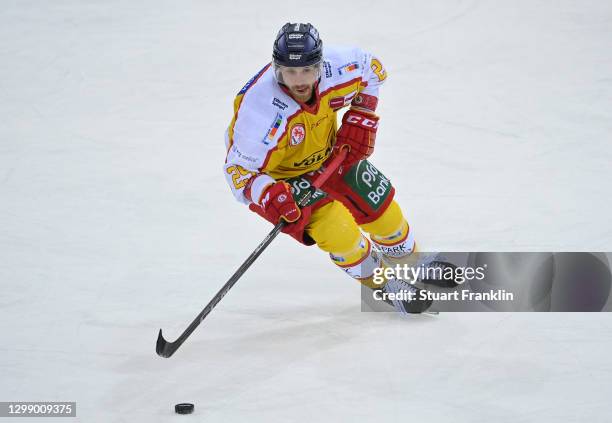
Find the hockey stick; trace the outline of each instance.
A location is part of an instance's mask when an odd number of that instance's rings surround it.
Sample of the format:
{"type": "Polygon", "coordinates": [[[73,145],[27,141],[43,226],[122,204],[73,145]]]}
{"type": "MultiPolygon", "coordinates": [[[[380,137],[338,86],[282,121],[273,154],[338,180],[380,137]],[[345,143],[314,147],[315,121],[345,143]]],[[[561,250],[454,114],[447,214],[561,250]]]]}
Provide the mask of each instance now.
{"type": "MultiPolygon", "coordinates": [[[[175,341],[169,342],[165,340],[160,329],[156,345],[156,353],[162,357],[170,358],[183,343],[230,290],[245,272],[281,231],[285,225],[285,221],[281,220],[256,248],[225,284],[185,330],[175,341]]],[[[312,183],[311,187],[299,201],[297,205],[302,206],[308,203],[314,192],[324,184],[331,175],[339,166],[346,156],[348,150],[342,150],[339,155],[335,157],[325,169],[312,183]]]]}

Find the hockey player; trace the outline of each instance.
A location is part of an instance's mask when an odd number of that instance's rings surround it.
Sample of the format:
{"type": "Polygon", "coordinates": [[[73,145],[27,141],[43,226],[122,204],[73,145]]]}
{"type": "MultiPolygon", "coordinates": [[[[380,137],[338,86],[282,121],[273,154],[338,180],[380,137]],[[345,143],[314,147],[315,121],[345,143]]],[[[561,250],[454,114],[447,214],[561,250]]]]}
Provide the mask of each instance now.
{"type": "MultiPolygon", "coordinates": [[[[392,293],[404,290],[415,292],[419,289],[395,277],[379,285],[374,283],[374,269],[383,265],[383,258],[387,262],[409,256],[415,249],[414,237],[400,207],[394,199],[394,189],[389,179],[368,160],[374,150],[379,118],[376,114],[379,89],[388,76],[379,58],[358,48],[324,46],[317,30],[311,24],[286,23],[279,32],[273,45],[273,60],[249,80],[234,99],[234,114],[225,136],[227,151],[224,172],[234,196],[252,210],[274,224],[283,219],[288,222],[283,231],[305,245],[315,245],[329,254],[333,263],[366,286],[392,293]],[[303,208],[298,207],[297,202],[321,168],[342,149],[348,149],[348,155],[333,175],[303,208]],[[347,109],[338,129],[336,115],[342,109],[347,109]]],[[[401,312],[422,312],[430,306],[432,301],[416,299],[411,301],[394,301],[394,306],[401,312]]]]}

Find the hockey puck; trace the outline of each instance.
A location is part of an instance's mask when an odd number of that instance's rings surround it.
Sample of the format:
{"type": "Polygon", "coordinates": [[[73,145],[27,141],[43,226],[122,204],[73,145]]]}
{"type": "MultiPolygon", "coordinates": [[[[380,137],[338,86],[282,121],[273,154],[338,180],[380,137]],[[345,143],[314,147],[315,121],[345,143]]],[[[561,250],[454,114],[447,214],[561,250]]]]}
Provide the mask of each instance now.
{"type": "Polygon", "coordinates": [[[191,414],[194,410],[194,404],[188,403],[180,403],[175,405],[175,412],[179,414],[191,414]]]}

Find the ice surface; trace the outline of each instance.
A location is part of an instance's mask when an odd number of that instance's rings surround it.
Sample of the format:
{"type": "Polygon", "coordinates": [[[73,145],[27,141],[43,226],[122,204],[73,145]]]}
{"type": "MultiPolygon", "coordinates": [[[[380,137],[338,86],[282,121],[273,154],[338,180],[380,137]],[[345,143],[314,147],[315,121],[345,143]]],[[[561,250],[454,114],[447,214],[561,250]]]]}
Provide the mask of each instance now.
{"type": "Polygon", "coordinates": [[[422,250],[611,251],[612,3],[608,1],[352,1],[218,2],[0,1],[0,328],[4,341],[0,347],[0,401],[77,401],[78,422],[235,422],[389,421],[448,422],[608,421],[612,411],[611,316],[607,314],[446,314],[405,319],[395,314],[359,313],[359,288],[314,248],[307,249],[284,237],[277,240],[172,359],[161,359],[153,352],[159,327],[170,340],[178,335],[270,229],[233,199],[220,171],[224,156],[223,133],[231,118],[233,96],[269,60],[273,36],[286,20],[314,22],[328,44],[357,44],[379,55],[391,74],[381,93],[381,123],[374,163],[391,178],[422,250]],[[196,413],[189,417],[174,415],[173,403],[195,402],[196,413]]]}

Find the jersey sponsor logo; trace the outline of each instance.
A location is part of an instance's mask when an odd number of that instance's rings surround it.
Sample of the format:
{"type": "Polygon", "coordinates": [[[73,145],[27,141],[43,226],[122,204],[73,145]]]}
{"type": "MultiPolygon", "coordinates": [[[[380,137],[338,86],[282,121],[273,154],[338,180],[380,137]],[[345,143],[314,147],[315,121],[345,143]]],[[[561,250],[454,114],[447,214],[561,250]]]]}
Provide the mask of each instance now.
{"type": "Polygon", "coordinates": [[[308,167],[314,164],[323,161],[329,156],[332,146],[319,150],[313,153],[304,159],[298,162],[294,162],[294,166],[299,168],[300,167],[308,167]]]}
{"type": "Polygon", "coordinates": [[[328,61],[324,61],[323,64],[325,76],[327,78],[331,78],[333,75],[331,65],[328,61]]]}
{"type": "Polygon", "coordinates": [[[291,130],[291,134],[290,145],[292,146],[296,146],[300,144],[305,138],[305,128],[303,124],[299,123],[293,126],[291,130]]]}
{"type": "MultiPolygon", "coordinates": [[[[303,194],[302,193],[306,191],[311,191],[312,186],[308,179],[302,175],[294,178],[290,178],[287,182],[290,183],[291,187],[292,194],[294,199],[302,198],[303,194]]],[[[304,207],[312,206],[319,201],[327,197],[327,194],[323,191],[316,189],[314,193],[310,197],[303,206],[304,207]]]]}
{"type": "Polygon", "coordinates": [[[264,145],[269,145],[270,142],[273,141],[276,134],[282,122],[283,116],[279,113],[278,112],[271,126],[266,135],[262,141],[264,145]]]}
{"type": "Polygon", "coordinates": [[[344,107],[345,103],[344,101],[344,97],[332,97],[334,98],[330,98],[329,103],[330,108],[334,109],[332,110],[337,110],[343,107],[344,107]]]}
{"type": "Polygon", "coordinates": [[[275,97],[274,98],[272,102],[273,105],[281,109],[282,110],[284,110],[288,108],[288,105],[279,99],[275,97]]]}
{"type": "Polygon", "coordinates": [[[347,96],[334,97],[329,100],[329,105],[331,109],[337,110],[349,104],[358,92],[354,91],[346,95],[347,96]]]}
{"type": "Polygon", "coordinates": [[[346,64],[342,66],[337,69],[340,75],[342,75],[345,73],[349,73],[355,70],[359,69],[360,66],[358,62],[354,61],[346,64]]]}
{"type": "Polygon", "coordinates": [[[380,201],[385,199],[389,192],[390,188],[390,181],[372,165],[366,161],[365,164],[365,169],[362,169],[361,180],[368,190],[367,196],[371,203],[376,206],[380,203],[380,201]]]}
{"type": "Polygon", "coordinates": [[[234,143],[231,148],[232,153],[242,160],[254,163],[257,161],[257,158],[245,154],[238,149],[234,143]]]}

